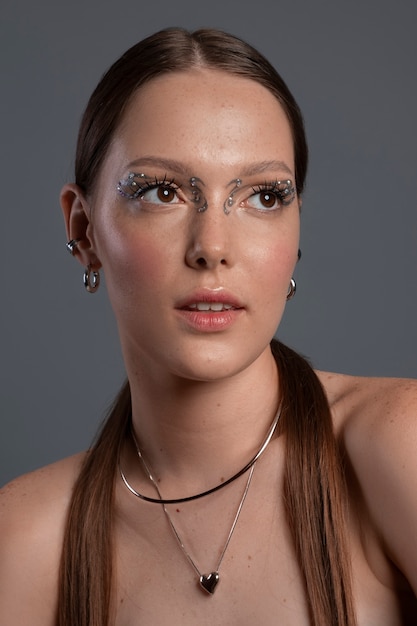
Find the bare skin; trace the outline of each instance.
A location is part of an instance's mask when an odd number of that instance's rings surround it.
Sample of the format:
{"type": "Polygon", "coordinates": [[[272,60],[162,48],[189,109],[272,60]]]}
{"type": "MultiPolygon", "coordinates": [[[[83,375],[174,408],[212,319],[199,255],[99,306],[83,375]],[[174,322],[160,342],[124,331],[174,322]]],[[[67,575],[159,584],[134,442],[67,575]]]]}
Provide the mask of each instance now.
{"type": "MultiPolygon", "coordinates": [[[[201,624],[247,625],[255,623],[295,625],[308,624],[303,589],[279,495],[282,471],[283,441],[274,440],[258,465],[239,523],[220,571],[222,577],[214,596],[207,598],[197,586],[195,574],[179,549],[168,527],[160,506],[139,502],[118,481],[116,535],[117,539],[116,626],[176,624],[201,624]]],[[[417,585],[415,532],[417,517],[415,494],[417,470],[415,457],[417,385],[414,381],[357,378],[320,373],[329,395],[336,428],[356,476],[348,476],[351,517],[349,526],[355,599],[359,626],[397,626],[415,623],[417,585]]],[[[83,455],[78,455],[15,480],[1,491],[0,594],[0,622],[12,626],[54,626],[57,576],[65,515],[71,489],[83,455]]],[[[243,490],[243,478],[215,496],[189,505],[182,505],[175,518],[190,546],[195,535],[195,557],[201,566],[213,567],[214,555],[229,530],[231,516],[243,490]]],[[[126,454],[126,470],[131,461],[126,454]]]]}
{"type": "MultiPolygon", "coordinates": [[[[281,107],[266,89],[245,79],[204,69],[156,79],[140,90],[128,108],[102,168],[94,196],[86,198],[74,184],[65,187],[61,197],[69,238],[82,239],[76,254],[81,264],[103,269],[117,322],[132,394],[133,424],[167,498],[197,493],[233,474],[248,461],[263,439],[279,403],[279,377],[268,345],[284,309],[289,282],[297,259],[300,201],[296,196],[285,206],[275,194],[275,181],[294,180],[294,156],[290,128],[281,107]],[[150,190],[133,199],[117,191],[118,183],[127,181],[131,172],[166,182],[175,179],[178,188],[166,184],[150,190]],[[233,312],[196,312],[193,305],[207,296],[234,302],[233,312]],[[203,203],[197,201],[193,182],[198,178],[203,203]]],[[[113,626],[210,624],[247,626],[251,624],[301,626],[308,623],[302,579],[295,557],[282,503],[282,478],[285,437],[274,439],[258,462],[242,513],[220,570],[221,580],[213,598],[205,595],[197,586],[196,575],[174,538],[160,506],[135,499],[117,476],[115,519],[116,570],[113,626]]],[[[319,373],[330,402],[336,436],[349,461],[347,472],[350,511],[348,534],[351,549],[355,602],[360,626],[397,626],[411,624],[417,609],[417,549],[414,535],[417,525],[416,382],[361,378],[319,373]]],[[[72,487],[82,461],[81,454],[14,481],[0,493],[0,623],[9,626],[54,626],[56,606],[57,578],[65,517],[72,487]]],[[[244,488],[245,475],[215,495],[170,509],[188,550],[204,573],[214,569],[244,488]]],[[[127,477],[138,490],[152,493],[130,442],[125,443],[121,460],[127,477]]]]}

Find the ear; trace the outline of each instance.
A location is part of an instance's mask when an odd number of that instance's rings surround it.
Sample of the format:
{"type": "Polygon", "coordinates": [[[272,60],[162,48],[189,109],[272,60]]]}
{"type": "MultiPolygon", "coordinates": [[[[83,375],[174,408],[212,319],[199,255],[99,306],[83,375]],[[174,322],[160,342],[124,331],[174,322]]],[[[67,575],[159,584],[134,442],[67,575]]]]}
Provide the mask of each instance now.
{"type": "Polygon", "coordinates": [[[90,206],[83,192],[79,186],[75,184],[66,184],[62,189],[60,196],[61,207],[64,215],[67,236],[68,240],[80,240],[74,251],[74,256],[85,266],[90,266],[94,271],[100,269],[101,265],[95,251],[92,235],[93,230],[90,218],[91,214],[90,206]]]}

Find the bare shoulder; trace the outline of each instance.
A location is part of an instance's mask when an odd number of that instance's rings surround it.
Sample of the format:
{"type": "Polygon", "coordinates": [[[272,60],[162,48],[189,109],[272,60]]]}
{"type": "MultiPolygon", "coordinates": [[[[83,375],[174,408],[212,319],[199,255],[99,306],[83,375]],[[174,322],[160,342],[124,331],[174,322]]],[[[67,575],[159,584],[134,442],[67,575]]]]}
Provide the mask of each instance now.
{"type": "Polygon", "coordinates": [[[404,575],[417,595],[417,543],[415,539],[417,522],[417,381],[412,379],[354,377],[319,372],[319,376],[327,393],[334,418],[336,431],[345,450],[371,521],[388,557],[404,575]]]}
{"type": "Polygon", "coordinates": [[[0,490],[0,624],[6,623],[11,626],[32,626],[53,624],[55,616],[56,587],[63,533],[67,510],[73,486],[85,455],[79,454],[20,477],[12,481],[0,490]]]}
{"type": "Polygon", "coordinates": [[[381,451],[381,447],[391,454],[396,463],[404,459],[410,447],[415,452],[417,433],[417,379],[359,377],[323,372],[317,372],[327,394],[332,412],[336,434],[342,438],[349,453],[356,457],[356,452],[362,452],[365,445],[369,453],[381,451]]]}
{"type": "Polygon", "coordinates": [[[356,429],[362,430],[371,428],[373,435],[385,433],[387,428],[391,431],[399,421],[404,426],[407,422],[412,429],[417,425],[417,380],[400,378],[368,377],[362,377],[326,372],[317,372],[328,397],[334,418],[336,431],[355,433],[356,429]]]}
{"type": "Polygon", "coordinates": [[[82,463],[87,453],[82,452],[50,464],[28,473],[14,479],[0,489],[0,497],[2,502],[7,502],[11,504],[21,502],[20,498],[23,494],[29,496],[32,494],[39,497],[43,491],[46,495],[54,486],[61,487],[63,482],[70,483],[77,477],[82,463]]]}
{"type": "MultiPolygon", "coordinates": [[[[17,478],[4,486],[0,491],[0,525],[2,532],[7,530],[12,535],[25,531],[30,531],[37,527],[53,526],[53,519],[57,520],[60,515],[64,515],[71,493],[73,485],[78,475],[85,453],[81,453],[67,458],[17,478]]],[[[4,536],[3,532],[0,535],[0,542],[4,536]]]]}

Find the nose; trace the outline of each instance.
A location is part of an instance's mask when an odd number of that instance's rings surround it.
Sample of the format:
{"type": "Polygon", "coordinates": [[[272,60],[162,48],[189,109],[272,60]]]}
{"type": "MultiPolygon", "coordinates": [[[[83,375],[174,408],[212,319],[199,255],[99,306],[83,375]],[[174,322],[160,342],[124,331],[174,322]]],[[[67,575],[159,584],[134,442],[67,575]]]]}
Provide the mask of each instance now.
{"type": "Polygon", "coordinates": [[[195,269],[214,269],[220,265],[229,267],[232,263],[232,252],[230,246],[231,240],[229,235],[231,216],[226,216],[222,209],[209,205],[208,209],[201,213],[195,213],[192,222],[190,229],[190,237],[187,246],[185,260],[187,265],[195,269]]]}

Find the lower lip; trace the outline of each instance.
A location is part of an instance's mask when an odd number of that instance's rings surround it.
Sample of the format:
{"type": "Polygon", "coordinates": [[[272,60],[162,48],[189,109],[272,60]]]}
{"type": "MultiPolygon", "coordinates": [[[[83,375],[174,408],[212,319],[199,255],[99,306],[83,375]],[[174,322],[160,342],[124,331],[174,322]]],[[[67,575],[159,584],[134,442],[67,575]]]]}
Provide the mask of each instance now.
{"type": "Polygon", "coordinates": [[[201,311],[182,309],[178,309],[177,311],[182,320],[186,322],[187,326],[199,332],[207,333],[225,330],[231,327],[237,320],[243,312],[243,309],[231,309],[218,312],[214,311],[201,311]]]}

